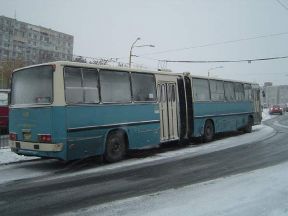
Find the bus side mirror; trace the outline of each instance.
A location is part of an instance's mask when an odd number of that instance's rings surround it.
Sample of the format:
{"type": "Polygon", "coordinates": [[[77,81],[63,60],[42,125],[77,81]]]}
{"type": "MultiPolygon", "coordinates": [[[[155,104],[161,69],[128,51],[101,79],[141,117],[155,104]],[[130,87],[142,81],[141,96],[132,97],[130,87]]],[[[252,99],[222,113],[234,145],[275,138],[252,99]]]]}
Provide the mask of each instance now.
{"type": "Polygon", "coordinates": [[[262,97],[266,97],[264,90],[262,92],[262,97]]]}

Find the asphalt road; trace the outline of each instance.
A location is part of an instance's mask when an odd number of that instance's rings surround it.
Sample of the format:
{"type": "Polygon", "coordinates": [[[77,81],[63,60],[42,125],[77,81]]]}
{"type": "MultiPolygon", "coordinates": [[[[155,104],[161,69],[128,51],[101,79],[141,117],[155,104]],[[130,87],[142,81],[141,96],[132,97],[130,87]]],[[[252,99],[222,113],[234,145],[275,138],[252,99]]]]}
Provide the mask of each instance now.
{"type": "MultiPolygon", "coordinates": [[[[92,206],[120,199],[152,193],[172,188],[176,188],[217,178],[250,171],[278,164],[288,160],[288,115],[283,115],[267,121],[266,124],[274,128],[278,132],[272,137],[263,141],[222,150],[203,155],[195,156],[188,158],[172,158],[164,160],[127,167],[95,173],[84,174],[80,176],[66,177],[45,180],[45,177],[40,177],[14,181],[0,185],[0,215],[48,215],[62,213],[92,206]],[[285,124],[287,127],[280,126],[285,124]]],[[[54,175],[65,172],[77,172],[78,168],[84,170],[88,163],[83,163],[79,166],[75,166],[76,170],[72,169],[61,169],[55,167],[54,175]]],[[[39,161],[37,163],[39,167],[39,161]]]]}

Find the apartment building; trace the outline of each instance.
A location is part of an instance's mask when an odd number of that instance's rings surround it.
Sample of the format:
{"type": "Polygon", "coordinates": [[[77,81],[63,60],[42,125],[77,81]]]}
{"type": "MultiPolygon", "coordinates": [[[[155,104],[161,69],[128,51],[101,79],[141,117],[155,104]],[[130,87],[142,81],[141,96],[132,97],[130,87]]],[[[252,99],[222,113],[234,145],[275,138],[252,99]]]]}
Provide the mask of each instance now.
{"type": "Polygon", "coordinates": [[[13,60],[20,59],[25,62],[25,65],[37,64],[40,63],[57,60],[72,60],[73,54],[73,36],[47,28],[23,22],[18,20],[3,16],[0,16],[0,62],[7,60],[13,60]]]}

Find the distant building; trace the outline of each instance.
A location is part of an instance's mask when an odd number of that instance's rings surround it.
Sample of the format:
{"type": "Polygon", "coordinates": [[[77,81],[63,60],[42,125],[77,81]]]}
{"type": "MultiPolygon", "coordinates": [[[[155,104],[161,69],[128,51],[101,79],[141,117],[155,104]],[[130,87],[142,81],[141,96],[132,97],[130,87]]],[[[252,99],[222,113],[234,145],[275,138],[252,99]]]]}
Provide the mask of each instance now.
{"type": "Polygon", "coordinates": [[[268,107],[274,105],[280,105],[284,107],[287,106],[288,102],[288,85],[280,85],[278,86],[270,86],[264,87],[265,91],[265,95],[264,102],[268,107]]]}
{"type": "Polygon", "coordinates": [[[264,87],[272,86],[273,85],[272,82],[265,82],[264,85],[264,87]]]}
{"type": "Polygon", "coordinates": [[[72,60],[73,52],[73,41],[74,39],[72,35],[67,34],[43,27],[19,21],[15,19],[9,18],[4,16],[0,16],[0,62],[7,60],[13,60],[20,59],[24,61],[26,65],[36,64],[56,60],[72,60]]]}

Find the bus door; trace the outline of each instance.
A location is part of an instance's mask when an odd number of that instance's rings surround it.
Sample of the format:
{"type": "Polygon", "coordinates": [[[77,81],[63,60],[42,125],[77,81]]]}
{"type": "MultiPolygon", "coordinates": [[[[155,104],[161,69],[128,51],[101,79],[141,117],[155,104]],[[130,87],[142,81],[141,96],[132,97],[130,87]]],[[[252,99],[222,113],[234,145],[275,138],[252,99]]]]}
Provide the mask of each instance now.
{"type": "Polygon", "coordinates": [[[160,96],[159,99],[160,115],[160,119],[161,141],[175,140],[179,138],[178,131],[178,122],[177,101],[176,82],[170,82],[168,83],[159,83],[158,86],[158,92],[160,96]]]}

